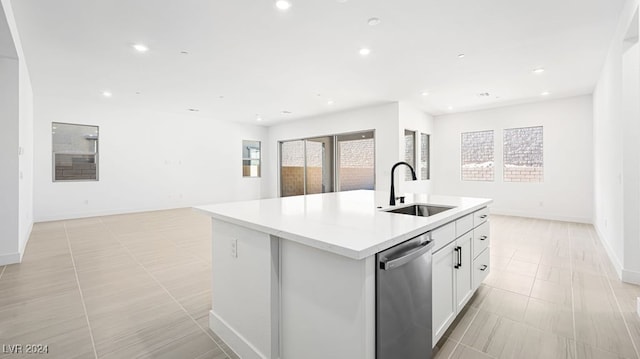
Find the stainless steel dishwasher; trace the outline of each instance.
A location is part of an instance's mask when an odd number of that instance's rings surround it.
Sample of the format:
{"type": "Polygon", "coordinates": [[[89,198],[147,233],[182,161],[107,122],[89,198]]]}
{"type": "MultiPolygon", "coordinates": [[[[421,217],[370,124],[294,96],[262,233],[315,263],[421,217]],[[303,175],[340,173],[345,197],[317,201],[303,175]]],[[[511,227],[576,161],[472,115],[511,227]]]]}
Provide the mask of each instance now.
{"type": "Polygon", "coordinates": [[[376,259],[376,359],[430,359],[432,348],[432,255],[431,250],[433,246],[429,232],[395,246],[377,254],[376,259]]]}

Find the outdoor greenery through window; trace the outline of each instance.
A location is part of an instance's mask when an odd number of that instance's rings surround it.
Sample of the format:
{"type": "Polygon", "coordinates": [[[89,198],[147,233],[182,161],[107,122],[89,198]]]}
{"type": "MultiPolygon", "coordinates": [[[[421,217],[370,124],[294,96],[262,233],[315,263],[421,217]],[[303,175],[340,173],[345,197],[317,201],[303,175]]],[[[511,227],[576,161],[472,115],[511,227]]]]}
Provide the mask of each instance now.
{"type": "Polygon", "coordinates": [[[54,122],[52,125],[52,144],[53,166],[53,181],[98,181],[98,153],[99,131],[98,126],[61,123],[54,122]]]}
{"type": "Polygon", "coordinates": [[[504,174],[504,182],[542,182],[544,169],[543,164],[543,126],[532,127],[505,129],[503,138],[504,174]]]}
{"type": "Polygon", "coordinates": [[[486,130],[488,131],[467,132],[461,134],[461,177],[463,181],[494,181],[494,135],[493,130],[486,130]]]}

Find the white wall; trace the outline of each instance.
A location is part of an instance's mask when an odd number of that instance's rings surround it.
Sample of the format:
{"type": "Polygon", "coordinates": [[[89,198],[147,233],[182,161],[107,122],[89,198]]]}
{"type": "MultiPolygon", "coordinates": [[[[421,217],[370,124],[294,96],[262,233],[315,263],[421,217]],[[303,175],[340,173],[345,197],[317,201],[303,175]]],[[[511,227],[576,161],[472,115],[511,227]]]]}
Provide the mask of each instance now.
{"type": "Polygon", "coordinates": [[[0,240],[0,264],[14,263],[19,261],[18,240],[18,158],[17,154],[18,142],[18,86],[19,80],[17,59],[0,58],[0,125],[2,129],[0,133],[0,240]]]}
{"type": "Polygon", "coordinates": [[[593,207],[592,191],[593,187],[593,143],[592,100],[590,95],[565,99],[472,112],[440,116],[434,120],[435,134],[432,139],[433,177],[433,192],[438,194],[493,198],[492,209],[493,213],[591,223],[593,207]],[[502,159],[503,129],[535,126],[544,126],[544,183],[503,182],[502,159]],[[495,170],[495,180],[491,182],[461,181],[461,153],[460,146],[461,132],[494,130],[495,170]]]}
{"type": "MultiPolygon", "coordinates": [[[[421,142],[420,133],[432,135],[434,130],[433,116],[422,111],[404,102],[399,102],[399,154],[404,154],[404,130],[411,130],[417,132],[417,139],[416,146],[417,150],[416,157],[416,163],[417,165],[415,169],[418,181],[405,181],[403,176],[396,174],[396,182],[400,177],[400,186],[397,192],[427,193],[431,193],[431,185],[432,180],[422,180],[420,176],[420,155],[421,142]]],[[[402,156],[397,160],[403,160],[402,156]]],[[[399,173],[403,173],[404,171],[396,171],[399,173]]],[[[435,136],[431,136],[432,141],[435,136]]]]}
{"type": "Polygon", "coordinates": [[[375,129],[375,156],[376,160],[375,179],[375,189],[388,190],[390,186],[390,168],[399,158],[399,138],[393,135],[398,133],[398,102],[341,112],[275,125],[269,128],[267,145],[270,155],[265,168],[268,178],[268,189],[264,197],[275,197],[279,196],[278,167],[278,141],[289,140],[375,129]]]}
{"type": "Polygon", "coordinates": [[[3,169],[0,173],[0,235],[0,264],[16,263],[20,261],[30,235],[33,222],[33,97],[30,79],[10,1],[2,0],[0,15],[0,31],[3,37],[10,40],[4,43],[9,49],[0,49],[0,115],[2,130],[0,134],[0,165],[3,169]]]}
{"type": "MultiPolygon", "coordinates": [[[[115,98],[90,103],[51,97],[36,97],[35,148],[35,221],[41,221],[190,206],[200,204],[261,198],[263,178],[242,178],[242,140],[253,140],[266,141],[266,131],[264,127],[225,122],[190,115],[157,113],[150,111],[138,111],[118,106],[115,98]],[[66,122],[99,126],[99,182],[52,182],[51,122],[66,122]]],[[[267,151],[263,151],[263,158],[269,159],[267,151]]]]}
{"type": "Polygon", "coordinates": [[[594,215],[594,224],[605,247],[621,278],[626,281],[640,283],[640,235],[638,229],[640,201],[637,187],[640,186],[638,154],[640,150],[638,143],[640,136],[638,125],[639,118],[638,101],[640,90],[638,47],[627,52],[624,42],[630,28],[637,34],[639,26],[637,22],[638,0],[628,0],[623,11],[605,63],[594,93],[594,215]]]}
{"type": "Polygon", "coordinates": [[[33,156],[34,144],[33,140],[34,134],[33,92],[29,75],[24,57],[19,60],[19,172],[19,252],[22,257],[29,238],[33,224],[33,207],[34,202],[33,198],[34,184],[33,180],[34,172],[34,160],[33,156]]]}

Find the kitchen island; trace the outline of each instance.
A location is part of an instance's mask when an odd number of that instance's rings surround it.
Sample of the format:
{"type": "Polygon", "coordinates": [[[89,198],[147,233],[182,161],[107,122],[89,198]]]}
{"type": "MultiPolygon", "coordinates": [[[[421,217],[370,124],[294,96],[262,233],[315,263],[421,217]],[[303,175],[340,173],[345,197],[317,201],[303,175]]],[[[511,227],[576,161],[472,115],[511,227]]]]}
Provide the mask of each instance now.
{"type": "MultiPolygon", "coordinates": [[[[486,219],[489,199],[452,197],[409,194],[404,205],[388,206],[388,192],[364,190],[199,206],[195,209],[212,217],[212,308],[210,312],[210,326],[241,358],[354,358],[375,359],[375,254],[426,232],[433,232],[435,266],[436,252],[460,241],[465,232],[473,245],[474,217],[486,219]],[[407,206],[410,202],[455,207],[449,210],[427,217],[390,213],[385,210],[407,206]]],[[[453,301],[454,315],[438,315],[434,308],[434,340],[438,338],[457,313],[457,304],[466,303],[471,294],[466,293],[464,299],[453,301]]],[[[436,286],[441,282],[434,279],[434,301],[438,300],[436,286]]],[[[471,265],[468,282],[475,282],[471,265]]],[[[452,254],[443,256],[447,262],[455,260],[452,254]]],[[[452,284],[452,295],[455,299],[457,282],[452,284]]],[[[488,261],[484,266],[483,273],[487,273],[488,261]]]]}

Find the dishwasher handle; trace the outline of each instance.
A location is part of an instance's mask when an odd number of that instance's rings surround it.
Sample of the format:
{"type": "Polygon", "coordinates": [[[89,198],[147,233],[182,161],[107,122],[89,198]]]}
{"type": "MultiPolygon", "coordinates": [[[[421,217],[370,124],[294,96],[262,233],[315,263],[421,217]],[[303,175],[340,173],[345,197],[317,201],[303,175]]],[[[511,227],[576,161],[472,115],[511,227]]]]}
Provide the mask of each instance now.
{"type": "Polygon", "coordinates": [[[434,245],[434,241],[424,241],[417,247],[408,252],[403,253],[403,255],[397,258],[380,258],[380,269],[385,270],[391,270],[401,266],[426,253],[431,250],[434,245]]]}

